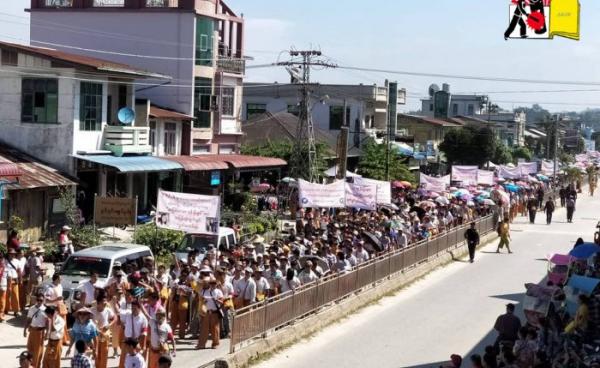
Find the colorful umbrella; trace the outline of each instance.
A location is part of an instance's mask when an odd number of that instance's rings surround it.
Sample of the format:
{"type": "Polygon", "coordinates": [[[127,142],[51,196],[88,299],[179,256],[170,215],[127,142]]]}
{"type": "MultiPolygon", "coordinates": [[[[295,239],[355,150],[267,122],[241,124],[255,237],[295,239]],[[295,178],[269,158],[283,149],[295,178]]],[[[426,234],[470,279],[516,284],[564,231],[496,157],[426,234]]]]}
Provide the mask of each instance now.
{"type": "Polygon", "coordinates": [[[594,243],[586,243],[579,245],[570,251],[569,254],[573,257],[580,259],[587,259],[589,258],[596,253],[600,252],[600,246],[594,243]]]}
{"type": "Polygon", "coordinates": [[[496,204],[493,200],[489,199],[484,199],[482,203],[482,204],[487,205],[488,205],[492,206],[496,204]]]}
{"type": "Polygon", "coordinates": [[[442,205],[447,205],[451,202],[445,197],[440,196],[435,199],[435,203],[436,202],[442,205]]]}

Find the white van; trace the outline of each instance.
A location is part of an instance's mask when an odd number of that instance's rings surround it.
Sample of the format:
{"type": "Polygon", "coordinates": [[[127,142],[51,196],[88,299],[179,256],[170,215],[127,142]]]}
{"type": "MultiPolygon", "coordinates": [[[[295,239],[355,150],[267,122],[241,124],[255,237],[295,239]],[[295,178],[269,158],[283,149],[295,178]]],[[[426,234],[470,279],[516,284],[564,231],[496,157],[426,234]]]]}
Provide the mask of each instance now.
{"type": "Polygon", "coordinates": [[[176,253],[178,259],[187,259],[187,254],[191,249],[199,251],[199,255],[198,260],[202,260],[211,245],[216,249],[220,251],[231,251],[237,244],[238,240],[234,230],[228,227],[219,227],[219,234],[199,234],[187,233],[177,248],[176,253]]]}

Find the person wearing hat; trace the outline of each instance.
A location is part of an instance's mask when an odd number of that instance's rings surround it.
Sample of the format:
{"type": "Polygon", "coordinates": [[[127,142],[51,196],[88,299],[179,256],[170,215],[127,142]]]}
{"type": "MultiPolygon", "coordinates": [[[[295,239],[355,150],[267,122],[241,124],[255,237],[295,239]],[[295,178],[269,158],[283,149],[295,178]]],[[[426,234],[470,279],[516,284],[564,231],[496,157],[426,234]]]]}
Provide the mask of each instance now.
{"type": "Polygon", "coordinates": [[[223,312],[222,308],[224,300],[224,296],[222,292],[218,287],[218,280],[212,275],[209,280],[209,288],[201,291],[200,296],[203,300],[206,306],[206,315],[202,320],[200,335],[199,334],[197,349],[204,349],[210,333],[212,340],[211,348],[216,349],[220,343],[220,334],[221,320],[223,317],[223,312]]]}
{"type": "Polygon", "coordinates": [[[66,260],[69,255],[74,253],[74,251],[72,243],[70,239],[69,238],[69,234],[71,230],[71,227],[64,225],[61,229],[60,233],[59,234],[59,246],[61,253],[63,257],[63,261],[66,260]]]}
{"type": "Polygon", "coordinates": [[[98,334],[96,352],[95,368],[106,368],[107,366],[109,348],[109,344],[111,340],[111,328],[116,322],[116,317],[112,309],[108,306],[107,302],[106,293],[103,291],[98,294],[96,301],[96,306],[91,309],[93,316],[93,320],[98,330],[98,334]]]}
{"type": "Polygon", "coordinates": [[[48,326],[48,331],[46,335],[48,342],[45,349],[42,361],[42,368],[60,368],[62,349],[62,342],[66,327],[66,321],[59,315],[57,310],[52,306],[47,306],[44,312],[49,321],[48,326]]]}
{"type": "Polygon", "coordinates": [[[506,305],[506,313],[498,317],[495,323],[494,328],[498,334],[494,346],[497,352],[499,348],[501,342],[507,342],[513,345],[518,338],[518,333],[521,326],[521,322],[519,318],[514,315],[515,305],[511,303],[506,305]]]}
{"type": "Polygon", "coordinates": [[[17,357],[19,361],[19,368],[37,368],[34,363],[34,358],[32,354],[28,351],[24,351],[17,357]]]}
{"type": "Polygon", "coordinates": [[[43,293],[36,296],[36,303],[28,311],[26,324],[22,335],[27,338],[27,349],[32,355],[32,365],[36,368],[41,368],[44,337],[48,322],[45,313],[45,306],[43,305],[44,299],[43,293]]]}
{"type": "Polygon", "coordinates": [[[149,332],[149,341],[148,348],[149,351],[147,363],[148,363],[147,368],[158,368],[158,362],[161,355],[169,354],[169,343],[171,343],[173,354],[175,354],[176,350],[174,335],[171,326],[167,323],[165,310],[161,307],[156,310],[153,317],[149,312],[142,304],[141,311],[148,320],[149,332]]]}
{"type": "Polygon", "coordinates": [[[0,290],[4,290],[4,293],[0,293],[0,298],[6,299],[2,307],[0,313],[0,321],[3,320],[3,315],[12,311],[17,318],[20,312],[19,297],[19,271],[15,257],[16,253],[15,249],[8,249],[7,256],[4,260],[4,270],[0,284],[0,290]]]}
{"type": "Polygon", "coordinates": [[[244,276],[234,284],[234,290],[236,296],[234,300],[235,308],[238,309],[245,307],[254,303],[256,299],[256,284],[252,277],[253,272],[252,268],[248,267],[244,271],[244,276]]]}
{"type": "Polygon", "coordinates": [[[71,350],[74,343],[81,340],[90,348],[95,358],[96,356],[97,338],[99,334],[98,328],[92,319],[94,315],[90,309],[84,306],[78,309],[74,314],[75,320],[70,331],[71,342],[66,353],[67,358],[70,354],[71,350]]]}

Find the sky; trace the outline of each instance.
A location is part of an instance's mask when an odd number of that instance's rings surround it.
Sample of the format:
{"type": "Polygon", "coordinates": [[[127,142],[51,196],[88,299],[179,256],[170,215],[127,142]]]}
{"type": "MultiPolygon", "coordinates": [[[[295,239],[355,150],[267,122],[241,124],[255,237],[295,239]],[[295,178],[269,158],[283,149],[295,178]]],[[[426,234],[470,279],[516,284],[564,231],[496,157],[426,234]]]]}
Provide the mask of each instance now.
{"type": "MultiPolygon", "coordinates": [[[[272,63],[287,58],[285,51],[293,47],[297,49],[319,48],[329,61],[345,66],[433,73],[542,80],[600,82],[600,0],[581,0],[581,41],[558,38],[551,40],[504,40],[503,35],[509,21],[509,0],[433,0],[429,1],[383,0],[378,1],[338,0],[225,0],[230,7],[245,18],[245,54],[254,58],[248,65],[272,63]]],[[[409,98],[402,111],[420,109],[420,97],[426,97],[429,84],[449,83],[453,93],[487,93],[492,101],[507,109],[537,103],[552,111],[577,111],[589,108],[600,108],[600,86],[590,86],[493,82],[433,77],[420,77],[386,73],[351,71],[340,69],[327,69],[313,72],[312,80],[319,83],[372,84],[382,85],[386,79],[398,82],[401,88],[406,88],[409,98]],[[580,90],[575,92],[547,92],[557,90],[580,90]]],[[[28,43],[28,15],[24,10],[31,0],[4,0],[0,13],[0,40],[28,43]]],[[[246,82],[288,82],[289,78],[282,66],[247,70],[246,82]]]]}

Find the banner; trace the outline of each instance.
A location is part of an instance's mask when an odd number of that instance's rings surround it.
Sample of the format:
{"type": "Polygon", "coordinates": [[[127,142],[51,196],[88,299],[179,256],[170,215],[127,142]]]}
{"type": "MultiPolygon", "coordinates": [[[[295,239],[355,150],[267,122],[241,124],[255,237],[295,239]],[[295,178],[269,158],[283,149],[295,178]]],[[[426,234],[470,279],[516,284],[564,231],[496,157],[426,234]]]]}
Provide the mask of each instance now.
{"type": "Polygon", "coordinates": [[[478,166],[452,166],[452,181],[462,182],[463,185],[477,185],[478,166]]]}
{"type": "Polygon", "coordinates": [[[520,162],[517,167],[522,169],[521,170],[522,175],[537,174],[538,172],[538,167],[537,162],[520,162]]]}
{"type": "Polygon", "coordinates": [[[450,184],[450,175],[442,177],[434,177],[421,173],[420,176],[420,185],[426,190],[434,192],[440,192],[445,191],[450,184]]]}
{"type": "Polygon", "coordinates": [[[498,169],[498,176],[499,178],[508,179],[520,179],[522,176],[522,172],[520,167],[518,167],[512,168],[507,166],[501,165],[498,169]]]}
{"type": "Polygon", "coordinates": [[[220,197],[203,195],[170,192],[159,190],[158,197],[156,220],[156,224],[158,227],[198,234],[218,234],[220,218],[220,197]]]}
{"type": "MultiPolygon", "coordinates": [[[[554,173],[554,162],[552,161],[542,161],[542,164],[541,173],[547,176],[552,176],[554,173]]],[[[557,166],[557,170],[559,169],[557,166]]]]}
{"type": "Polygon", "coordinates": [[[298,180],[299,194],[299,202],[301,207],[320,208],[341,208],[345,207],[345,181],[339,180],[327,185],[315,184],[300,179],[298,180]]]}
{"type": "Polygon", "coordinates": [[[381,205],[392,204],[391,187],[391,183],[386,181],[380,181],[372,179],[362,178],[357,177],[353,179],[355,184],[364,185],[375,185],[377,188],[377,204],[381,205]]]}
{"type": "Polygon", "coordinates": [[[576,162],[587,162],[588,160],[588,155],[586,154],[578,154],[574,156],[576,157],[575,158],[576,162]]]}
{"type": "Polygon", "coordinates": [[[346,207],[358,209],[371,210],[377,210],[377,185],[362,185],[347,183],[345,183],[345,203],[346,207]]]}
{"type": "Polygon", "coordinates": [[[478,175],[477,184],[484,185],[494,185],[494,171],[478,170],[478,175]]]}
{"type": "Polygon", "coordinates": [[[94,218],[94,222],[99,224],[112,225],[136,225],[137,209],[136,198],[104,197],[95,197],[94,218]]]}

